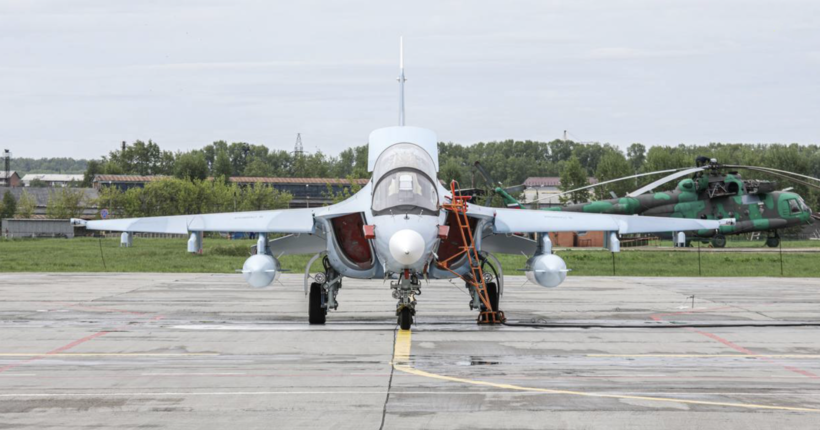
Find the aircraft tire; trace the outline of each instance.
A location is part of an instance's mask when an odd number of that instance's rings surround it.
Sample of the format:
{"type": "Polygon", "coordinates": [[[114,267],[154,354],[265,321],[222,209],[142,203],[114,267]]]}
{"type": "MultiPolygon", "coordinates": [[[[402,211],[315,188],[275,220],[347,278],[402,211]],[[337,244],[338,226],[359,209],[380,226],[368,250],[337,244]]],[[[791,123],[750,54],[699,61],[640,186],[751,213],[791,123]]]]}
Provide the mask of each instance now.
{"type": "Polygon", "coordinates": [[[766,238],[766,245],[771,248],[777,248],[780,244],[780,237],[776,236],[771,236],[766,238]]]}
{"type": "Polygon", "coordinates": [[[322,284],[318,283],[312,283],[310,287],[309,298],[309,307],[308,311],[310,324],[325,324],[327,311],[326,309],[322,308],[322,297],[323,291],[322,284]]]}
{"type": "Polygon", "coordinates": [[[409,307],[403,307],[399,313],[399,325],[401,330],[410,330],[413,321],[412,312],[409,307]]]}
{"type": "Polygon", "coordinates": [[[499,311],[499,293],[497,284],[493,282],[488,282],[490,283],[486,283],[486,287],[489,300],[492,307],[493,311],[499,311]]]}
{"type": "Polygon", "coordinates": [[[724,248],[726,245],[726,237],[723,235],[715,235],[711,240],[712,246],[716,248],[724,248]]]}

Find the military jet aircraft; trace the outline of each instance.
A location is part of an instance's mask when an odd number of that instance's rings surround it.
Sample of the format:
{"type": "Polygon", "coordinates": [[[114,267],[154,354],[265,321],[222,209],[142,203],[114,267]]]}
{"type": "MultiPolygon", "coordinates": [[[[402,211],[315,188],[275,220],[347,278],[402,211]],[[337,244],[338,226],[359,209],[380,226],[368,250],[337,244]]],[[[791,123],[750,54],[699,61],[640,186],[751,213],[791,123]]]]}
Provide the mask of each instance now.
{"type": "Polygon", "coordinates": [[[795,173],[764,167],[720,164],[714,159],[698,157],[697,167],[639,174],[603,182],[563,192],[563,195],[620,181],[653,174],[675,172],[622,197],[546,209],[556,211],[633,215],[637,214],[664,217],[700,219],[712,219],[733,218],[737,222],[721,226],[718,230],[702,230],[690,232],[688,236],[710,240],[713,246],[721,248],[726,245],[726,235],[760,232],[769,233],[765,245],[776,248],[780,243],[779,231],[786,228],[812,223],[816,217],[800,195],[787,189],[778,191],[777,182],[742,178],[736,169],[743,169],[776,176],[816,189],[820,186],[806,180],[820,183],[820,179],[795,173]],[[655,188],[688,175],[693,177],[680,180],[673,191],[652,192],[655,188]]]}
{"type": "Polygon", "coordinates": [[[548,232],[575,231],[607,231],[611,251],[619,251],[618,234],[669,231],[718,229],[721,223],[715,220],[681,219],[488,208],[467,203],[457,194],[454,183],[448,191],[437,179],[439,168],[436,133],[428,129],[405,126],[404,105],[404,69],[402,61],[400,68],[400,101],[399,126],[377,129],[369,135],[368,168],[373,177],[359,192],[341,203],[315,208],[86,221],[71,220],[91,230],[123,231],[123,241],[130,241],[134,232],[189,234],[189,253],[201,250],[203,232],[250,232],[259,234],[257,252],[245,261],[242,271],[245,280],[253,287],[267,287],[281,271],[277,257],[286,254],[316,254],[306,268],[306,286],[308,298],[308,319],[311,324],[325,324],[327,312],[338,307],[337,295],[345,278],[390,280],[393,297],[398,300],[396,312],[401,329],[409,329],[416,311],[416,296],[421,295],[422,280],[463,278],[471,297],[470,308],[484,310],[481,315],[498,311],[498,297],[503,274],[494,277],[479,270],[484,260],[498,253],[530,254],[525,273],[530,281],[544,287],[556,287],[565,279],[568,270],[563,260],[552,252],[548,232]],[[307,287],[311,263],[321,256],[325,271],[313,277],[307,287]],[[538,240],[529,240],[514,233],[535,233],[538,240]],[[268,241],[267,234],[288,233],[285,237],[268,241]]]}

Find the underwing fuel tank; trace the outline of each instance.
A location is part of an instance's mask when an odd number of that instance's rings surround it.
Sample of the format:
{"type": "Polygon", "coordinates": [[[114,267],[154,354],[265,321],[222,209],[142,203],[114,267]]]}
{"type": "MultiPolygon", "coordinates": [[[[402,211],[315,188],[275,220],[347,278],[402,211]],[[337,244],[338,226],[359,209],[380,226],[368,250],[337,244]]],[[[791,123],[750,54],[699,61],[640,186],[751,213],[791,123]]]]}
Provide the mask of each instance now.
{"type": "Polygon", "coordinates": [[[246,282],[254,288],[264,288],[270,285],[279,275],[281,266],[279,261],[273,256],[265,254],[257,254],[250,257],[246,260],[241,271],[246,282]]]}
{"type": "Polygon", "coordinates": [[[554,254],[541,254],[529,258],[525,267],[525,274],[529,281],[546,288],[554,288],[561,284],[566,278],[568,270],[566,264],[562,258],[554,254]]]}

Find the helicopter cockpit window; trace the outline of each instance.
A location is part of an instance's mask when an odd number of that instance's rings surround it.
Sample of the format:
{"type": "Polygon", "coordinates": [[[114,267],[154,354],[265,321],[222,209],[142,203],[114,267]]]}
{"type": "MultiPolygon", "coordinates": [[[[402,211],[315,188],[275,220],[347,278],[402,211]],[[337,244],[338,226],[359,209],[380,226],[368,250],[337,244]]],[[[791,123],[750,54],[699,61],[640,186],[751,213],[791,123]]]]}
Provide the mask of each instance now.
{"type": "Polygon", "coordinates": [[[802,210],[802,211],[807,212],[809,211],[809,209],[805,202],[802,198],[799,198],[798,201],[802,210]]]}
{"type": "Polygon", "coordinates": [[[377,214],[390,210],[397,213],[418,212],[416,211],[438,212],[438,198],[436,188],[431,180],[419,172],[413,171],[399,171],[385,174],[377,184],[373,196],[373,211],[377,214]]]}
{"type": "Polygon", "coordinates": [[[792,200],[788,200],[790,211],[793,214],[800,213],[801,211],[800,205],[798,203],[796,199],[790,199],[792,200]]]}

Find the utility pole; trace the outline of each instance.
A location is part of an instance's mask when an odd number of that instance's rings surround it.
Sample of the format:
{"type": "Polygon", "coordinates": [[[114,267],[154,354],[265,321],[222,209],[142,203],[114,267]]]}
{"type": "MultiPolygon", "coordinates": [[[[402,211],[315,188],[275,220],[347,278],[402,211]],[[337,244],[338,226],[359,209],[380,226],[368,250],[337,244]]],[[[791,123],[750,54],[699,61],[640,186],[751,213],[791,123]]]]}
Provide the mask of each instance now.
{"type": "Polygon", "coordinates": [[[5,185],[9,187],[11,186],[10,181],[11,174],[10,169],[10,160],[12,155],[9,149],[5,149],[3,155],[5,172],[4,170],[5,180],[5,185]]]}
{"type": "Polygon", "coordinates": [[[563,135],[563,141],[566,142],[567,140],[567,130],[564,130],[563,135]]]}

